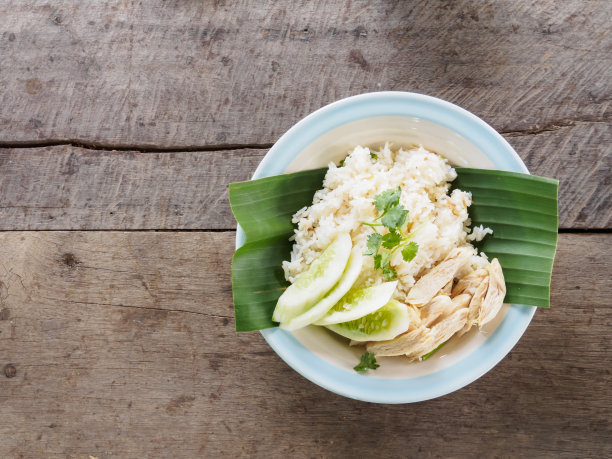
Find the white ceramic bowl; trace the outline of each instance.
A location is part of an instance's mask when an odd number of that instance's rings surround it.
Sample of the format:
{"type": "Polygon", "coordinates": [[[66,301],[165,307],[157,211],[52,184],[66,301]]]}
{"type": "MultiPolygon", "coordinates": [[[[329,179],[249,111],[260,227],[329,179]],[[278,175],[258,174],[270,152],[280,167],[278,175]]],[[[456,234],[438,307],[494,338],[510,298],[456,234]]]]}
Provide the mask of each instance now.
{"type": "MultiPolygon", "coordinates": [[[[505,139],[478,117],[451,103],[425,95],[401,92],[380,92],[360,95],[341,100],[319,109],[296,124],[279,139],[262,161],[253,175],[253,179],[289,172],[325,167],[331,161],[337,162],[357,145],[378,147],[388,140],[397,146],[419,144],[448,158],[453,165],[480,168],[499,169],[528,173],[527,168],[505,139]]],[[[536,308],[522,305],[505,305],[496,319],[479,332],[476,327],[459,339],[455,338],[424,362],[410,363],[400,357],[378,358],[381,367],[364,375],[352,370],[364,349],[348,347],[346,340],[323,328],[312,326],[292,333],[278,328],[265,330],[261,332],[269,344],[286,363],[311,381],[338,394],[365,401],[381,403],[410,403],[438,397],[463,387],[493,368],[515,345],[529,324],[536,308]]],[[[244,243],[244,235],[238,227],[237,248],[244,243]]]]}

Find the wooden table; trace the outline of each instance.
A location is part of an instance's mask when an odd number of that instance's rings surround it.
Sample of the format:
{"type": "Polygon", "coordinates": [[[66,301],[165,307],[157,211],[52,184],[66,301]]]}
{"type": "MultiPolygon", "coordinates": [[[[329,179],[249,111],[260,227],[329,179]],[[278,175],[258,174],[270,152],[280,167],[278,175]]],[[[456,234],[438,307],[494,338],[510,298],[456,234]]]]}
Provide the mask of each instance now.
{"type": "Polygon", "coordinates": [[[612,455],[611,299],[612,155],[612,4],[609,0],[385,1],[242,2],[191,0],[108,0],[103,2],[7,0],[0,7],[0,327],[0,457],[56,458],[217,457],[603,457],[612,455]],[[248,179],[273,142],[295,122],[317,108],[344,96],[379,90],[417,91],[452,101],[483,118],[504,135],[535,174],[560,179],[560,237],[552,284],[552,309],[538,311],[522,340],[498,366],[468,387],[439,399],[410,405],[384,406],[349,400],[319,388],[287,367],[256,333],[234,333],[230,272],[236,226],[228,206],[227,183],[248,179]]]}

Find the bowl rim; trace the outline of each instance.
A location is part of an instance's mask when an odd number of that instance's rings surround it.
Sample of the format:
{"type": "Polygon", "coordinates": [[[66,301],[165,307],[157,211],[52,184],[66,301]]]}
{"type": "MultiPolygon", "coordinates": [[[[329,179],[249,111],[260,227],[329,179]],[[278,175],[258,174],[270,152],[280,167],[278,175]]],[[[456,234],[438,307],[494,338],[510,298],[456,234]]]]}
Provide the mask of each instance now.
{"type": "MultiPolygon", "coordinates": [[[[290,332],[277,328],[261,330],[261,334],[276,353],[293,369],[312,382],[339,395],[363,401],[388,404],[411,403],[439,397],[459,389],[478,379],[501,361],[517,343],[527,328],[537,307],[513,304],[496,330],[488,337],[484,343],[463,359],[446,368],[426,375],[413,378],[389,379],[378,378],[373,374],[364,375],[342,369],[331,364],[314,354],[298,341],[290,332]]],[[[364,119],[382,116],[399,116],[426,120],[443,126],[461,135],[481,150],[494,164],[497,169],[530,173],[519,156],[506,140],[488,124],[470,112],[454,104],[435,97],[411,92],[384,91],[357,95],[342,99],[320,108],[299,121],[283,134],[267,153],[253,174],[252,180],[268,176],[281,174],[293,160],[304,148],[323,134],[344,124],[364,119]]],[[[244,233],[238,225],[236,237],[236,249],[244,243],[244,233]]]]}

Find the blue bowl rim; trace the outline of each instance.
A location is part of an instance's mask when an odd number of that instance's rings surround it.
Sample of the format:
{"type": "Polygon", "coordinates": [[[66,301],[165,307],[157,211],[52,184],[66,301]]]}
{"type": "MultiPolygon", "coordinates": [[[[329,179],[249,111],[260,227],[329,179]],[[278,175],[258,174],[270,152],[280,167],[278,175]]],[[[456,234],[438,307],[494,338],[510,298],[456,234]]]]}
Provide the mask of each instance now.
{"type": "MultiPolygon", "coordinates": [[[[418,402],[442,396],[466,386],[486,373],[507,355],[524,333],[537,308],[532,306],[512,304],[503,321],[484,343],[463,359],[446,368],[427,375],[413,378],[389,379],[377,378],[374,374],[364,375],[342,369],[329,363],[306,348],[289,332],[278,328],[262,330],[261,334],[276,353],[291,367],[301,375],[318,385],[339,395],[367,402],[393,404],[418,402]]],[[[483,120],[459,106],[435,97],[409,92],[388,91],[362,94],[339,100],[321,108],[302,119],[279,138],[260,163],[251,179],[281,174],[293,160],[304,148],[323,134],[344,124],[367,118],[382,116],[400,116],[423,119],[443,126],[458,133],[476,146],[501,170],[529,173],[528,169],[515,151],[503,137],[483,120]]],[[[236,248],[244,244],[244,233],[238,225],[236,239],[236,248]]]]}

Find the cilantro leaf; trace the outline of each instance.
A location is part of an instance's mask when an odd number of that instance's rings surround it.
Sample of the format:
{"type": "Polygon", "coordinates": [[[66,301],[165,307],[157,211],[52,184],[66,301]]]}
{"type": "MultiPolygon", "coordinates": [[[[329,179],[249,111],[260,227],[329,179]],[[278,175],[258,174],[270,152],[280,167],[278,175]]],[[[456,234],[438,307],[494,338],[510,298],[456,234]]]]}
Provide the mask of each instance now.
{"type": "Polygon", "coordinates": [[[394,268],[389,265],[387,265],[382,267],[382,270],[383,276],[386,281],[392,281],[396,279],[397,279],[397,272],[394,268]]]}
{"type": "MultiPolygon", "coordinates": [[[[399,186],[395,189],[387,190],[375,196],[374,201],[375,207],[381,215],[371,223],[363,222],[363,224],[370,226],[377,232],[369,236],[365,256],[374,256],[374,269],[381,269],[384,279],[388,281],[397,279],[397,271],[390,264],[392,254],[398,249],[402,247],[402,242],[410,238],[404,235],[401,229],[407,221],[408,216],[408,212],[399,202],[401,194],[401,189],[399,186]],[[389,232],[384,235],[380,235],[374,226],[384,226],[388,228],[389,232]],[[386,250],[381,250],[381,245],[386,250]],[[380,224],[376,222],[380,219],[380,224]]],[[[404,259],[408,258],[413,259],[419,246],[411,243],[408,248],[401,252],[404,259]]]]}
{"type": "Polygon", "coordinates": [[[415,257],[418,251],[419,246],[418,245],[415,241],[411,241],[408,245],[403,248],[401,252],[404,261],[408,262],[412,261],[415,257]]]}
{"type": "Polygon", "coordinates": [[[391,249],[400,244],[402,239],[402,235],[395,230],[391,230],[390,232],[382,236],[382,246],[387,249],[391,249]]]}
{"type": "Polygon", "coordinates": [[[376,153],[372,152],[370,152],[370,157],[375,160],[379,159],[378,158],[378,155],[376,153]]]}
{"type": "Polygon", "coordinates": [[[402,205],[397,205],[397,206],[390,208],[386,214],[382,217],[381,222],[384,226],[388,227],[391,230],[397,229],[402,227],[406,221],[408,212],[402,205]]]}
{"type": "Polygon", "coordinates": [[[363,254],[366,256],[374,256],[378,253],[383,237],[380,233],[373,233],[368,236],[367,245],[367,251],[363,254]]]}
{"type": "Polygon", "coordinates": [[[391,253],[387,252],[381,252],[380,257],[381,257],[380,262],[380,267],[382,271],[384,279],[387,281],[395,280],[397,277],[397,273],[394,268],[390,266],[391,257],[391,253]]]}
{"type": "Polygon", "coordinates": [[[387,211],[391,208],[399,203],[401,193],[401,189],[399,186],[397,189],[387,190],[375,196],[374,201],[375,206],[378,211],[382,213],[387,211]]]}
{"type": "Polygon", "coordinates": [[[381,268],[382,264],[382,255],[380,254],[378,254],[374,256],[374,269],[378,269],[381,268]]]}
{"type": "Polygon", "coordinates": [[[354,370],[358,372],[365,372],[371,369],[376,370],[380,365],[376,362],[376,358],[374,354],[369,352],[366,352],[360,356],[360,363],[354,367],[354,370]]]}

